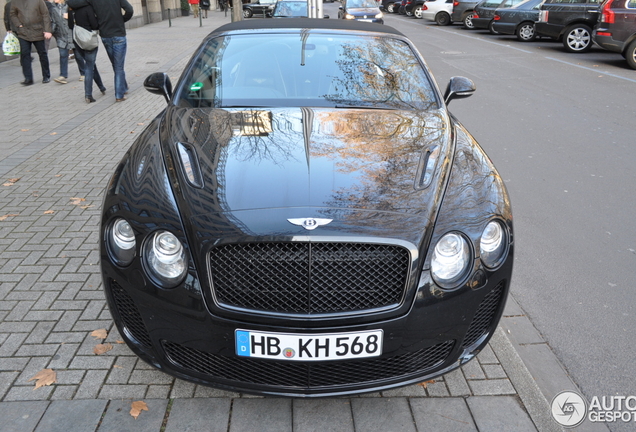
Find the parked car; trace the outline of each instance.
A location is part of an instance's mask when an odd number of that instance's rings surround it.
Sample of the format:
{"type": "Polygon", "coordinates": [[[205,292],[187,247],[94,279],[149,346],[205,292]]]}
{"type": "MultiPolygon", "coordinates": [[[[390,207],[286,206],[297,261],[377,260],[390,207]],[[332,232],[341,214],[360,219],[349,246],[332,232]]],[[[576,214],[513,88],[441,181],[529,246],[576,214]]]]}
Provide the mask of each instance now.
{"type": "Polygon", "coordinates": [[[602,4],[600,19],[593,32],[593,39],[596,44],[605,49],[622,54],[631,68],[636,69],[636,0],[607,0],[602,4]]]}
{"type": "Polygon", "coordinates": [[[500,9],[496,9],[492,26],[495,31],[500,34],[512,34],[516,35],[517,39],[521,41],[532,41],[536,39],[535,27],[535,23],[538,19],[539,11],[539,7],[544,0],[526,0],[510,8],[500,9]]]}
{"type": "Polygon", "coordinates": [[[459,0],[455,0],[453,3],[453,10],[451,14],[451,20],[453,23],[457,22],[461,22],[464,28],[469,29],[473,29],[474,27],[472,20],[474,9],[474,7],[480,2],[472,0],[467,1],[459,0]]]}
{"type": "Polygon", "coordinates": [[[276,0],[255,0],[255,2],[253,3],[242,4],[243,10],[243,18],[250,18],[255,15],[261,17],[268,17],[272,15],[273,10],[276,0]]]}
{"type": "Polygon", "coordinates": [[[376,1],[377,0],[343,0],[343,4],[339,7],[338,18],[341,19],[369,22],[384,23],[383,18],[383,14],[380,10],[376,1]]]}
{"type": "Polygon", "coordinates": [[[581,53],[589,51],[593,45],[592,34],[592,30],[597,23],[599,14],[599,0],[554,0],[546,0],[540,7],[539,19],[536,24],[536,32],[537,36],[548,37],[555,39],[561,40],[566,51],[574,53],[581,53]]]}
{"type": "Polygon", "coordinates": [[[165,96],[168,105],[139,136],[116,167],[105,189],[100,230],[101,269],[107,302],[122,340],[148,364],[182,379],[239,392],[300,397],[348,395],[422,382],[460,367],[484,349],[500,320],[509,290],[514,256],[512,213],[506,187],[486,153],[448,109],[449,101],[470,96],[476,87],[469,78],[453,77],[442,95],[416,47],[400,31],[384,25],[352,21],[292,18],[283,20],[244,20],[224,25],[205,36],[173,89],[168,73],[154,73],[143,82],[146,90],[165,96]]]}
{"type": "Polygon", "coordinates": [[[422,7],[422,18],[427,20],[434,21],[441,26],[445,26],[451,24],[451,20],[450,16],[452,12],[453,4],[453,0],[427,0],[422,7]]]}
{"type": "Polygon", "coordinates": [[[402,0],[383,0],[382,4],[382,8],[388,13],[398,13],[399,8],[402,0]]]}
{"type": "Polygon", "coordinates": [[[473,13],[472,22],[474,29],[488,29],[491,34],[497,34],[492,25],[495,12],[494,10],[512,7],[522,2],[524,0],[484,0],[477,5],[476,5],[473,13]]]}
{"type": "Polygon", "coordinates": [[[416,18],[421,19],[422,17],[422,7],[426,0],[414,0],[413,5],[413,16],[416,18]]]}
{"type": "MultiPolygon", "coordinates": [[[[303,0],[278,0],[273,8],[272,17],[277,18],[307,18],[308,16],[307,2],[303,0]]],[[[330,17],[325,14],[323,18],[327,19],[330,17]]]]}
{"type": "Polygon", "coordinates": [[[412,16],[412,8],[411,6],[414,0],[402,0],[398,9],[398,14],[403,15],[412,16]],[[407,13],[407,5],[409,9],[407,13]]]}

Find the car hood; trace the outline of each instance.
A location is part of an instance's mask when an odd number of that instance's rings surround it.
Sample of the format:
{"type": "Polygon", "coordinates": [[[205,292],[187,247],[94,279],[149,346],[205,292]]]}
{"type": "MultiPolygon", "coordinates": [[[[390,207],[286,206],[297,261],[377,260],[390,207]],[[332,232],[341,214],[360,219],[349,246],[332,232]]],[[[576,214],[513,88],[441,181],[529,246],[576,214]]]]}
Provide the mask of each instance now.
{"type": "Polygon", "coordinates": [[[246,109],[196,109],[169,107],[166,112],[162,130],[162,144],[169,174],[174,176],[182,215],[186,220],[198,221],[200,227],[208,226],[221,216],[253,234],[262,234],[273,227],[258,229],[268,218],[283,222],[279,231],[292,227],[286,219],[307,217],[338,219],[348,225],[386,225],[388,220],[400,225],[406,222],[416,225],[418,232],[434,218],[441,196],[452,149],[450,119],[444,110],[432,110],[427,112],[367,109],[289,108],[246,109]],[[429,185],[422,183],[428,151],[436,146],[440,152],[429,185]],[[202,187],[195,187],[186,180],[189,163],[200,168],[202,187]],[[179,153],[179,142],[197,157],[189,162],[179,153]]]}

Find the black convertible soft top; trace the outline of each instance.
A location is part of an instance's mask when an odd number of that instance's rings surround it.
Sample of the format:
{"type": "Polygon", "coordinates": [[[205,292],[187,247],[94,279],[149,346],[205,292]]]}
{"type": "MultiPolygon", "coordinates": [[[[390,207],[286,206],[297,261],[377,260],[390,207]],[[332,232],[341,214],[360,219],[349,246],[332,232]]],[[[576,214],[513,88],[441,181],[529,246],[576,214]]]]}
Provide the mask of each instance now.
{"type": "Polygon", "coordinates": [[[404,36],[401,32],[392,27],[381,24],[374,23],[360,22],[352,20],[332,19],[302,18],[271,18],[267,19],[254,19],[239,21],[223,25],[212,32],[212,34],[237,30],[253,30],[276,29],[320,29],[347,30],[393,34],[395,35],[404,36]]]}

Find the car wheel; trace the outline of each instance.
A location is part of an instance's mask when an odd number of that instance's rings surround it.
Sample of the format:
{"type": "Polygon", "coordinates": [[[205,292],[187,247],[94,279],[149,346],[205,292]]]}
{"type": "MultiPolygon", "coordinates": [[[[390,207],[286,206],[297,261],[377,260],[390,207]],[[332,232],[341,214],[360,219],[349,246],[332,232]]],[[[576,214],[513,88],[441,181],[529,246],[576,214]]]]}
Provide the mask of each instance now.
{"type": "Polygon", "coordinates": [[[250,18],[254,15],[253,14],[252,10],[248,9],[244,9],[243,12],[243,17],[246,18],[250,18]]]}
{"type": "Polygon", "coordinates": [[[518,27],[516,31],[516,36],[519,41],[526,42],[534,41],[536,39],[535,26],[534,22],[525,22],[518,27]]]}
{"type": "Polygon", "coordinates": [[[628,46],[625,52],[625,57],[629,66],[633,69],[636,69],[636,40],[633,40],[628,46]]]}
{"type": "Polygon", "coordinates": [[[500,34],[494,28],[494,20],[491,20],[489,24],[488,29],[490,33],[491,34],[495,35],[500,34]]]}
{"type": "Polygon", "coordinates": [[[463,28],[471,30],[474,29],[474,25],[472,21],[473,15],[472,11],[471,13],[470,13],[464,17],[463,22],[463,28]]]}
{"type": "Polygon", "coordinates": [[[573,53],[581,53],[589,51],[592,46],[591,28],[583,24],[575,24],[567,28],[563,36],[563,44],[566,51],[573,53]]]}
{"type": "Polygon", "coordinates": [[[436,15],[435,19],[436,23],[440,26],[446,26],[450,24],[451,22],[450,16],[445,12],[441,12],[436,15]]]}
{"type": "Polygon", "coordinates": [[[419,19],[422,19],[422,10],[421,6],[417,6],[414,11],[414,16],[419,19]]]}
{"type": "Polygon", "coordinates": [[[406,10],[405,8],[405,15],[411,17],[415,14],[413,12],[412,9],[410,10],[406,10]]]}
{"type": "Polygon", "coordinates": [[[395,13],[395,4],[393,3],[391,3],[387,5],[387,12],[390,13],[395,13]]]}

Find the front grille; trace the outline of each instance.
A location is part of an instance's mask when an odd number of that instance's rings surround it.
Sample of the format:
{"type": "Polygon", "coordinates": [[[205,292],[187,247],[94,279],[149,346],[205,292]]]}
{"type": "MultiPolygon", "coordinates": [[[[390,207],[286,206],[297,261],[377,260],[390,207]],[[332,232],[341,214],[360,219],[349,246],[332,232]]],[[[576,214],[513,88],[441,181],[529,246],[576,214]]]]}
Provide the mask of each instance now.
{"type": "Polygon", "coordinates": [[[133,300],[127,292],[115,281],[111,281],[110,286],[114,301],[119,315],[123,324],[137,342],[147,348],[151,348],[152,344],[149,334],[145,326],[141,315],[133,300]]]}
{"type": "Polygon", "coordinates": [[[479,340],[483,335],[487,333],[491,326],[494,317],[501,303],[503,292],[504,294],[504,282],[502,281],[486,295],[479,306],[462,344],[462,349],[470,346],[479,340]]]}
{"type": "Polygon", "coordinates": [[[422,372],[435,368],[444,362],[453,348],[454,341],[448,341],[414,352],[391,357],[349,361],[306,362],[286,361],[272,361],[234,357],[219,356],[171,342],[163,341],[163,347],[171,363],[178,367],[205,375],[212,379],[220,379],[249,384],[308,389],[331,386],[360,384],[380,380],[392,379],[422,372]]]}
{"type": "Polygon", "coordinates": [[[290,242],[286,243],[255,243],[222,245],[211,250],[210,255],[212,285],[218,302],[224,306],[267,312],[298,314],[313,314],[361,311],[396,306],[400,303],[405,289],[410,259],[409,251],[401,246],[354,243],[311,243],[290,242]]]}

